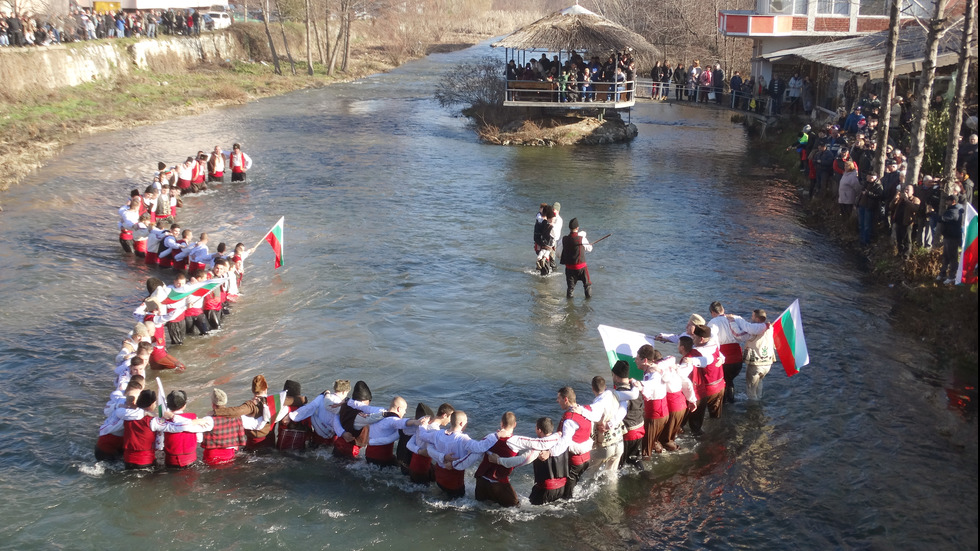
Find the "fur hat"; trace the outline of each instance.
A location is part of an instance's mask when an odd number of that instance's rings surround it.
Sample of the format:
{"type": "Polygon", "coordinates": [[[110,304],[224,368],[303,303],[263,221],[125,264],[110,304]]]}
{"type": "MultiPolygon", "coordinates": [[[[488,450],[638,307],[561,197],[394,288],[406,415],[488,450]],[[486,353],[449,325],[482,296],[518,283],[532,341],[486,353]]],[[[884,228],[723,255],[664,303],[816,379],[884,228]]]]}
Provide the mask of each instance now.
{"type": "Polygon", "coordinates": [[[711,328],[706,325],[700,324],[695,327],[694,334],[696,336],[707,339],[711,338],[711,328]]]}
{"type": "Polygon", "coordinates": [[[140,392],[136,402],[136,407],[144,409],[150,407],[156,400],[156,392],[150,389],[145,389],[140,392]]]}
{"type": "Polygon", "coordinates": [[[251,389],[253,394],[257,394],[267,392],[268,386],[267,382],[265,378],[262,374],[254,376],[251,383],[251,389]]]}
{"type": "Polygon", "coordinates": [[[414,419],[419,419],[423,417],[429,417],[431,418],[435,416],[433,412],[430,407],[420,402],[417,406],[414,419]]]}
{"type": "Polygon", "coordinates": [[[373,398],[370,390],[367,384],[363,381],[357,381],[354,387],[351,397],[353,400],[360,401],[369,401],[373,398]]]}
{"type": "Polygon", "coordinates": [[[569,229],[572,230],[577,230],[579,227],[579,223],[577,219],[578,218],[575,218],[571,219],[568,225],[569,229]]]}
{"type": "Polygon", "coordinates": [[[133,336],[136,340],[142,340],[142,338],[149,337],[149,332],[145,324],[141,322],[135,325],[132,332],[133,336]]]}
{"type": "Polygon", "coordinates": [[[167,408],[174,411],[182,409],[186,404],[187,400],[186,393],[181,390],[174,390],[169,393],[166,398],[167,408]]]}
{"type": "Polygon", "coordinates": [[[339,393],[348,394],[351,389],[350,381],[346,379],[339,379],[334,381],[333,387],[333,391],[339,393]]]}
{"type": "Polygon", "coordinates": [[[216,406],[223,406],[227,404],[228,397],[226,393],[219,388],[215,388],[212,392],[212,404],[216,406]]]}
{"type": "Polygon", "coordinates": [[[689,317],[689,322],[696,326],[701,325],[705,325],[705,320],[701,315],[694,313],[689,317]]]}
{"type": "Polygon", "coordinates": [[[301,386],[298,382],[291,380],[287,380],[284,384],[283,389],[289,397],[297,398],[301,396],[301,386]]]}
{"type": "Polygon", "coordinates": [[[622,379],[626,379],[629,378],[629,363],[623,360],[618,360],[612,368],[613,375],[622,379]]]}

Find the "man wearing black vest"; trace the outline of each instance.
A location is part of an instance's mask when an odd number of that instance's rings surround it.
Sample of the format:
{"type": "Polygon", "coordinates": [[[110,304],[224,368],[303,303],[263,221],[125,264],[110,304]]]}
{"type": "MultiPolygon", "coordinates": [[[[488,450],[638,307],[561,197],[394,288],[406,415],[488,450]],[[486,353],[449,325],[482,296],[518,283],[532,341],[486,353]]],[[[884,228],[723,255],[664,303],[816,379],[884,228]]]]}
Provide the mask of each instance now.
{"type": "Polygon", "coordinates": [[[566,297],[572,298],[577,281],[582,281],[587,299],[591,297],[591,282],[584,253],[592,251],[592,246],[586,238],[586,233],[579,230],[579,223],[576,217],[569,222],[570,233],[562,238],[562,250],[560,262],[565,266],[565,272],[567,288],[566,297]]]}
{"type": "Polygon", "coordinates": [[[566,496],[565,486],[569,476],[568,443],[560,434],[553,434],[554,428],[552,419],[543,416],[536,421],[536,439],[518,437],[513,439],[515,444],[520,441],[519,447],[531,449],[513,457],[502,457],[494,453],[487,453],[488,462],[510,469],[532,463],[535,483],[529,497],[530,504],[539,505],[560,500],[566,496]]]}

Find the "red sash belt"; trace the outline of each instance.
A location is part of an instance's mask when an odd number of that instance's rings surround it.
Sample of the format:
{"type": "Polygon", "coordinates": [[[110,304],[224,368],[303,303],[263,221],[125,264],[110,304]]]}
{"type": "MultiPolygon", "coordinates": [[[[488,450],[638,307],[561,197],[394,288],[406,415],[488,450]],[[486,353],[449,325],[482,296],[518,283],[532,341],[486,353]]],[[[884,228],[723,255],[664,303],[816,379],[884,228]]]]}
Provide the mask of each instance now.
{"type": "Polygon", "coordinates": [[[413,452],[409,467],[410,472],[421,475],[427,474],[431,466],[431,458],[414,453],[413,452]]]}
{"type": "Polygon", "coordinates": [[[465,471],[443,468],[436,465],[435,472],[435,481],[442,487],[448,490],[462,490],[465,485],[464,479],[465,471]]]}
{"type": "Polygon", "coordinates": [[[581,465],[591,460],[590,452],[585,452],[585,453],[573,455],[570,455],[569,460],[570,465],[581,465]]]}
{"type": "Polygon", "coordinates": [[[720,352],[724,355],[726,364],[734,364],[741,363],[743,360],[741,347],[738,343],[720,344],[720,352]]]}
{"type": "Polygon", "coordinates": [[[381,462],[389,462],[394,460],[393,444],[387,444],[383,445],[371,445],[367,446],[365,453],[366,458],[369,459],[381,462]]]}
{"type": "Polygon", "coordinates": [[[153,464],[155,459],[155,452],[151,449],[146,451],[124,451],[124,462],[140,466],[148,466],[153,464]]]}
{"type": "Polygon", "coordinates": [[[233,462],[237,450],[234,448],[205,448],[203,454],[203,461],[208,465],[214,466],[233,462]]]}
{"type": "Polygon", "coordinates": [[[559,489],[564,487],[566,483],[566,478],[562,478],[548,479],[538,484],[538,486],[545,490],[554,490],[559,489]]]}

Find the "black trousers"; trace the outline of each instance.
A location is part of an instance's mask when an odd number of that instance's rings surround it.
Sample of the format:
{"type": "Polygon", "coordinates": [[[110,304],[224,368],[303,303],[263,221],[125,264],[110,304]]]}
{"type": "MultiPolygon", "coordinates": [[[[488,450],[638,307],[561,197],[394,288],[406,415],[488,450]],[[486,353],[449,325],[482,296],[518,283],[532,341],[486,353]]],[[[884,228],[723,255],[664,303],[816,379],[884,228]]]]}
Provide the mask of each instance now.
{"type": "Polygon", "coordinates": [[[205,310],[204,313],[211,330],[214,330],[220,328],[221,321],[222,317],[222,309],[216,310],[205,310]]]}
{"type": "Polygon", "coordinates": [[[633,440],[624,440],[624,450],[619,463],[619,468],[623,468],[628,464],[636,466],[641,466],[641,455],[643,438],[633,440]]]}
{"type": "Polygon", "coordinates": [[[591,282],[587,266],[580,269],[571,269],[566,267],[565,273],[567,288],[566,294],[568,298],[572,297],[574,289],[578,281],[582,281],[585,291],[586,298],[591,298],[591,282]]]}
{"type": "Polygon", "coordinates": [[[185,320],[174,322],[169,322],[166,324],[171,344],[174,345],[182,345],[186,334],[186,329],[185,320]]]}
{"type": "Polygon", "coordinates": [[[530,503],[534,505],[542,505],[546,503],[550,503],[558,500],[564,497],[564,488],[550,489],[552,490],[543,489],[536,485],[532,489],[532,490],[529,496],[530,503]]]}
{"type": "Polygon", "coordinates": [[[569,462],[568,469],[568,475],[562,496],[566,499],[572,499],[574,488],[584,474],[590,466],[591,461],[587,461],[579,465],[573,465],[569,462]]]}
{"type": "Polygon", "coordinates": [[[192,334],[194,327],[197,327],[200,335],[207,334],[210,329],[208,322],[204,314],[203,313],[193,317],[185,317],[185,324],[186,334],[192,334]]]}

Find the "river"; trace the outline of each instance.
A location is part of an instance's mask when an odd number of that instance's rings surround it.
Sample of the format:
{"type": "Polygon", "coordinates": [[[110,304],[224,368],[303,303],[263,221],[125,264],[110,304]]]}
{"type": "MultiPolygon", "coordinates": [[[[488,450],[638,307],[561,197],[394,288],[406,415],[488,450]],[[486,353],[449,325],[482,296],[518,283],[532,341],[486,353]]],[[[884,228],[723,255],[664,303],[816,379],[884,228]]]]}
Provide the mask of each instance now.
{"type": "MultiPolygon", "coordinates": [[[[794,188],[773,177],[765,156],[724,113],[660,104],[639,104],[631,114],[640,134],[631,144],[588,148],[511,148],[481,145],[464,123],[430,99],[438,76],[456,62],[488,53],[485,46],[429,57],[385,74],[150,126],[86,137],[5,195],[0,224],[0,435],[0,489],[6,502],[0,547],[14,549],[107,549],[154,545],[172,549],[649,549],[802,548],[806,549],[977,548],[977,418],[949,407],[945,390],[951,381],[927,349],[897,332],[889,318],[889,298],[866,284],[846,253],[801,222],[794,188]],[[275,389],[290,377],[312,397],[340,378],[368,381],[378,403],[400,393],[410,404],[450,402],[470,413],[470,434],[493,432],[503,410],[516,411],[519,433],[531,435],[537,416],[559,416],[554,391],[568,383],[585,395],[592,375],[609,372],[596,326],[605,324],[648,333],[679,330],[691,312],[705,313],[713,299],[744,315],[761,306],[775,315],[799,297],[812,363],[791,379],[774,366],[762,405],[746,404],[743,377],[737,380],[738,401],[698,439],[681,437],[682,451],[654,458],[642,472],[625,472],[616,484],[586,482],[578,499],[552,506],[502,510],[473,501],[470,476],[467,497],[452,504],[412,487],[401,475],[336,460],[323,452],[243,458],[230,468],[143,473],[93,461],[92,450],[112,381],[111,362],[152,272],[118,251],[115,210],[133,187],[145,187],[158,160],[178,161],[198,150],[239,141],[256,162],[247,184],[228,184],[184,202],[183,227],[209,232],[214,241],[253,243],[284,214],[286,266],[273,271],[271,251],[264,246],[248,263],[243,299],[222,331],[170,350],[188,365],[187,373],[162,375],[164,386],[188,391],[190,410],[205,414],[213,385],[227,390],[233,404],[247,398],[250,378],[263,372],[275,389]],[[530,237],[538,203],[558,200],[566,223],[576,216],[592,238],[613,234],[589,255],[595,296],[565,300],[563,277],[535,275],[530,237]]],[[[529,468],[515,471],[514,486],[525,498],[531,485],[529,468]]]]}

